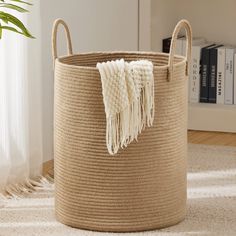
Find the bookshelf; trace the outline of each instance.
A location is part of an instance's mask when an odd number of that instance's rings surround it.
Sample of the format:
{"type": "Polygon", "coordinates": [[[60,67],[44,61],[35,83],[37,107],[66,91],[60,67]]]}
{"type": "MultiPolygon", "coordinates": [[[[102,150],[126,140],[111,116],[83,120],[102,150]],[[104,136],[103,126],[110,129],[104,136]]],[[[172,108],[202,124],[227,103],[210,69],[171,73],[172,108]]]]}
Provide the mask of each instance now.
{"type": "MultiPolygon", "coordinates": [[[[191,0],[139,0],[139,46],[140,50],[162,51],[162,39],[171,36],[173,30],[177,22],[181,19],[185,18],[191,23],[193,31],[193,36],[199,37],[203,37],[210,41],[227,44],[236,45],[236,32],[235,28],[236,16],[235,12],[236,6],[236,1],[232,0],[217,0],[213,1],[197,0],[199,1],[191,0]]],[[[210,131],[231,132],[236,133],[236,105],[223,105],[199,103],[197,104],[189,104],[188,123],[188,128],[192,130],[210,131]]]]}

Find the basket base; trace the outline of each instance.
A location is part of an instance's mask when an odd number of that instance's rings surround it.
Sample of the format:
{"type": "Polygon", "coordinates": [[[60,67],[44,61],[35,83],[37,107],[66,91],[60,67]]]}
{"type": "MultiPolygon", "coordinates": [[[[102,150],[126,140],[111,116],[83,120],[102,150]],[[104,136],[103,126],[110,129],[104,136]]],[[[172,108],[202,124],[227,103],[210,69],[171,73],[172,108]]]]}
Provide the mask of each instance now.
{"type": "Polygon", "coordinates": [[[186,215],[186,208],[178,218],[171,218],[173,219],[166,222],[152,224],[144,226],[138,223],[136,225],[133,223],[121,224],[114,226],[115,225],[110,226],[106,223],[97,225],[98,226],[93,226],[83,223],[71,223],[70,220],[66,219],[62,216],[58,214],[56,214],[56,220],[65,225],[75,228],[83,230],[95,231],[100,232],[122,233],[140,232],[143,231],[151,231],[166,228],[177,224],[181,222],[185,219],[186,215]]]}

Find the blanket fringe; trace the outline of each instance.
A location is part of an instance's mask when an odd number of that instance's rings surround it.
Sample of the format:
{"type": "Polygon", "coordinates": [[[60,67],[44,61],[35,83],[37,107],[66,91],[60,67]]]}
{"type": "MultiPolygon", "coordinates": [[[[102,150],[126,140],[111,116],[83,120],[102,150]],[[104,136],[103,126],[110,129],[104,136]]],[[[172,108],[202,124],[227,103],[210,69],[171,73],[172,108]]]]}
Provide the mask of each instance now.
{"type": "Polygon", "coordinates": [[[153,125],[154,117],[154,87],[152,83],[148,83],[141,89],[141,96],[137,99],[135,99],[132,103],[119,113],[112,117],[107,117],[106,123],[107,125],[106,129],[106,133],[107,147],[110,154],[114,154],[118,152],[119,148],[124,148],[134,140],[138,141],[138,136],[141,132],[147,126],[149,127],[153,125]]]}

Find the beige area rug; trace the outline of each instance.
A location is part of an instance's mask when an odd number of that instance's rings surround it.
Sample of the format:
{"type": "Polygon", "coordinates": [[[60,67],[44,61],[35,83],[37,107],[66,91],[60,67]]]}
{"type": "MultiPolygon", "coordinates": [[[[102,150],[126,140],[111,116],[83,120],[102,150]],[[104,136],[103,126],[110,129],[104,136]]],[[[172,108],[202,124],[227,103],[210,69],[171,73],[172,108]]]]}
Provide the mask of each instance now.
{"type": "MultiPolygon", "coordinates": [[[[160,230],[135,233],[129,233],[123,234],[117,233],[114,235],[153,236],[168,236],[203,235],[236,236],[236,148],[226,147],[219,147],[190,144],[189,149],[188,193],[188,210],[186,220],[175,226],[160,230]]],[[[34,193],[28,199],[11,200],[6,203],[5,207],[0,208],[0,236],[93,236],[109,236],[115,234],[107,233],[101,233],[81,230],[70,228],[55,221],[54,214],[53,186],[48,186],[48,190],[34,193]]]]}

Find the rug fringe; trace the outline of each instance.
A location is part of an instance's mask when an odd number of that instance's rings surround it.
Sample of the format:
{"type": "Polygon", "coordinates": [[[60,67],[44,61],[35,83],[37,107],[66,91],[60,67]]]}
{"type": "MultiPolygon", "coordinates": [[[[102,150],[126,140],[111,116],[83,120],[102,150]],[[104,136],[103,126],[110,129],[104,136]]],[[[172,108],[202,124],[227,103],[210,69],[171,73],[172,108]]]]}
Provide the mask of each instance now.
{"type": "Polygon", "coordinates": [[[17,199],[21,198],[26,197],[31,193],[32,193],[38,190],[48,190],[53,188],[54,180],[53,175],[49,174],[45,176],[40,175],[34,178],[27,178],[23,181],[18,183],[12,184],[7,185],[0,194],[0,207],[6,200],[11,199],[17,199]]]}

